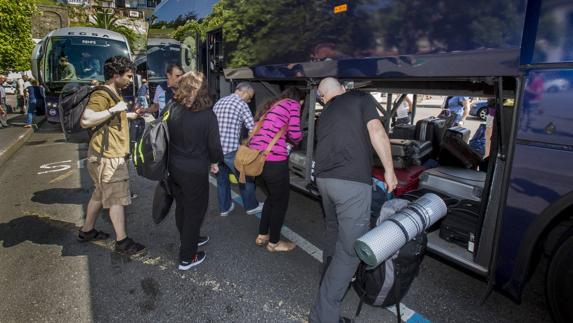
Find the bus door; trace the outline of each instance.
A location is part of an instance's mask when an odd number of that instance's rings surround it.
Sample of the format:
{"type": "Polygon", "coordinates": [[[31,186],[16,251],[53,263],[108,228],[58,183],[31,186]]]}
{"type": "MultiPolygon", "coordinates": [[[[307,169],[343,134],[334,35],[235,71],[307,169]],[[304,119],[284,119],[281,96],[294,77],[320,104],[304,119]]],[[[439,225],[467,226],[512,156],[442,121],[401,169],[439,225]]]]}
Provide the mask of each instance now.
{"type": "Polygon", "coordinates": [[[221,88],[221,79],[223,76],[223,63],[224,59],[223,52],[223,34],[222,27],[211,31],[207,32],[206,39],[205,57],[206,61],[206,76],[210,93],[215,96],[215,100],[219,99],[219,95],[221,88]]]}

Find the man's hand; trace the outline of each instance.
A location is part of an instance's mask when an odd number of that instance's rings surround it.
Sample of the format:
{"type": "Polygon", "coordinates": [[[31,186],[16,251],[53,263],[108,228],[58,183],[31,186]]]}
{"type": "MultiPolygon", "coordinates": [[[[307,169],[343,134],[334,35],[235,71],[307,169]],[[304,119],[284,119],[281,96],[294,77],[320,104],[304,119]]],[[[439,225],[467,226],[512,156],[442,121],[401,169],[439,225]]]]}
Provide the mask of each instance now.
{"type": "Polygon", "coordinates": [[[391,152],[391,146],[388,137],[380,120],[375,119],[368,122],[367,126],[372,145],[381,161],[385,171],[385,180],[387,191],[391,192],[397,187],[397,179],[395,175],[391,152]]]}
{"type": "Polygon", "coordinates": [[[114,113],[112,114],[119,113],[125,111],[127,111],[127,107],[128,108],[126,103],[122,101],[121,101],[113,107],[108,110],[109,112],[114,113]]]}
{"type": "Polygon", "coordinates": [[[219,171],[219,169],[218,164],[214,163],[216,164],[211,164],[210,168],[210,172],[213,174],[217,174],[219,171]]]}
{"type": "Polygon", "coordinates": [[[394,172],[393,169],[390,171],[385,171],[384,176],[386,188],[388,193],[394,191],[398,183],[397,177],[396,177],[394,172]]]}

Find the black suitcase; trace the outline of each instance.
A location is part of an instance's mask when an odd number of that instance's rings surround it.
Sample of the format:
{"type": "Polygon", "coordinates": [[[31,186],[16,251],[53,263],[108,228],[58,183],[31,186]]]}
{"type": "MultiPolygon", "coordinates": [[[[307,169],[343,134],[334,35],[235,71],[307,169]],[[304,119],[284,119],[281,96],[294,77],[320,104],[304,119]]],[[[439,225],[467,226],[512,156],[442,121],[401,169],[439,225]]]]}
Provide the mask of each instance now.
{"type": "Polygon", "coordinates": [[[393,157],[410,157],[414,155],[415,151],[415,143],[413,140],[395,139],[390,139],[391,148],[391,152],[393,157]]]}
{"type": "Polygon", "coordinates": [[[455,136],[457,136],[465,142],[468,142],[470,137],[471,131],[468,129],[463,127],[457,126],[456,127],[452,127],[446,130],[446,135],[455,136]]]}
{"type": "Polygon", "coordinates": [[[440,226],[439,236],[447,241],[454,243],[467,249],[472,253],[474,249],[474,241],[478,228],[479,223],[481,204],[482,203],[470,200],[462,200],[458,203],[448,207],[448,211],[440,226]]]}
{"type": "Polygon", "coordinates": [[[414,145],[414,152],[412,156],[412,164],[417,165],[419,166],[424,164],[430,157],[432,152],[432,143],[428,141],[413,141],[414,145]]]}
{"type": "Polygon", "coordinates": [[[452,132],[447,132],[442,141],[438,159],[441,166],[449,166],[464,167],[470,169],[476,169],[482,160],[481,156],[470,147],[468,143],[463,140],[452,132]]]}
{"type": "Polygon", "coordinates": [[[435,117],[428,117],[430,118],[423,119],[417,122],[415,132],[415,136],[416,140],[423,141],[431,141],[433,149],[432,157],[436,157],[439,151],[441,142],[448,125],[448,120],[435,117]]]}
{"type": "Polygon", "coordinates": [[[415,138],[416,129],[416,125],[406,124],[401,124],[393,127],[392,131],[390,134],[390,138],[393,139],[405,139],[414,140],[415,138]]]}

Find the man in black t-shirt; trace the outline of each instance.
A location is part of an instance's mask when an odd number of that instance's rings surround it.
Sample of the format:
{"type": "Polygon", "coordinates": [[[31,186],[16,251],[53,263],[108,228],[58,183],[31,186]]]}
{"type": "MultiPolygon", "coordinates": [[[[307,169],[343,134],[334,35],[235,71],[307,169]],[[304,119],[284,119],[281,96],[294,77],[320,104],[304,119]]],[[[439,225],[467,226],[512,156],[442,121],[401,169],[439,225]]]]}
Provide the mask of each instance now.
{"type": "Polygon", "coordinates": [[[310,322],[338,322],[340,318],[340,306],[346,290],[359,264],[359,260],[353,249],[354,242],[369,230],[370,210],[372,187],[372,172],[373,147],[385,168],[385,181],[389,192],[393,191],[397,184],[392,161],[390,142],[382,124],[376,108],[376,103],[371,95],[357,91],[346,92],[345,88],[334,77],[321,80],[318,90],[319,97],[325,104],[325,108],[320,117],[317,128],[317,142],[315,174],[325,213],[326,231],[326,245],[323,255],[325,269],[315,304],[310,313],[310,322]]]}

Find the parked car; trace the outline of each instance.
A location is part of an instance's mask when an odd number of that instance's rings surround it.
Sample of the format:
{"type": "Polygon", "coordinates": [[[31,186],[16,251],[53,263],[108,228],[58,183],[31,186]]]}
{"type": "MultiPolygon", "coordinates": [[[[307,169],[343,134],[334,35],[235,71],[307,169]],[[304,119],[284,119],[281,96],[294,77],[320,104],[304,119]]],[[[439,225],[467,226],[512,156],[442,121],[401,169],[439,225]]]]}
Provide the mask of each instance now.
{"type": "Polygon", "coordinates": [[[475,116],[485,121],[486,120],[487,112],[487,101],[477,101],[479,102],[472,103],[470,109],[470,113],[469,113],[471,116],[475,116]]]}
{"type": "Polygon", "coordinates": [[[568,80],[563,78],[557,78],[555,79],[545,80],[544,85],[544,91],[546,92],[553,93],[565,91],[569,89],[570,84],[568,80]]]}

